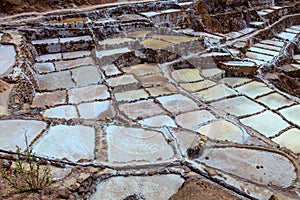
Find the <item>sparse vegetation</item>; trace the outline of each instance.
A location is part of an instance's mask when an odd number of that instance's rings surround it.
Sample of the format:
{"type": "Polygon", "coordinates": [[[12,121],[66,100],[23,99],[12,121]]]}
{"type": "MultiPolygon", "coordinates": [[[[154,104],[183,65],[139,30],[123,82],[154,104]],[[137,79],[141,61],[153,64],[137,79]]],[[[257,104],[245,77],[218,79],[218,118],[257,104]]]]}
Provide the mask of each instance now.
{"type": "Polygon", "coordinates": [[[33,155],[32,148],[28,146],[27,139],[25,136],[26,142],[27,150],[23,155],[21,152],[21,148],[17,146],[16,153],[17,153],[17,157],[14,163],[8,169],[4,167],[0,168],[0,173],[1,177],[7,181],[10,185],[12,190],[19,192],[23,192],[30,191],[35,192],[43,189],[47,187],[51,184],[51,178],[52,176],[50,168],[47,166],[42,166],[42,160],[37,160],[33,155]]]}

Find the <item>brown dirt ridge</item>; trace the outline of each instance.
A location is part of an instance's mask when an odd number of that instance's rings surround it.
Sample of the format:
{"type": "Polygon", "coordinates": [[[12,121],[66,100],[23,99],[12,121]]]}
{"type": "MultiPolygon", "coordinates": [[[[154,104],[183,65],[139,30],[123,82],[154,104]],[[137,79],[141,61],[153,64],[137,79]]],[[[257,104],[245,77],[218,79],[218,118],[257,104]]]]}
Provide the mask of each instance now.
{"type": "Polygon", "coordinates": [[[0,16],[3,16],[17,14],[25,12],[41,12],[58,9],[73,8],[92,5],[108,3],[116,2],[116,0],[65,0],[61,1],[57,0],[1,0],[0,3],[0,16]]]}

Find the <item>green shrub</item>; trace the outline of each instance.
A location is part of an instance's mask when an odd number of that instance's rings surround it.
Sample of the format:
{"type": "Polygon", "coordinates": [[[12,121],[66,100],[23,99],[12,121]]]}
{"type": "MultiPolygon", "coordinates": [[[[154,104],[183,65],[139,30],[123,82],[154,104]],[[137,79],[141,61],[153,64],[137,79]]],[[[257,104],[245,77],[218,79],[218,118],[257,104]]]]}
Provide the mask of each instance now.
{"type": "Polygon", "coordinates": [[[47,166],[41,166],[42,160],[38,160],[33,156],[32,149],[28,147],[27,140],[26,143],[28,150],[22,155],[21,150],[17,145],[17,151],[16,149],[17,156],[16,160],[13,165],[9,169],[3,168],[0,169],[0,174],[3,179],[7,180],[10,185],[11,185],[12,189],[16,190],[20,192],[31,191],[35,192],[39,190],[43,189],[47,187],[51,184],[51,178],[52,176],[50,168],[47,166]]]}

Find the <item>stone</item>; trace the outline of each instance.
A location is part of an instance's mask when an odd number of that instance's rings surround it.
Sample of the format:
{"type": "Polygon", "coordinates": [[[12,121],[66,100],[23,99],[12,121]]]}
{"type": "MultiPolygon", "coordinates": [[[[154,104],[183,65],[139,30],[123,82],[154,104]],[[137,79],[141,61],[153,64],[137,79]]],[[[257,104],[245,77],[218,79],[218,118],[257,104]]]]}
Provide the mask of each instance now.
{"type": "Polygon", "coordinates": [[[122,70],[123,71],[126,73],[131,73],[137,76],[143,76],[148,75],[155,74],[160,72],[160,68],[156,65],[158,64],[138,64],[140,65],[136,65],[128,67],[123,67],[122,70]]]}
{"type": "Polygon", "coordinates": [[[198,111],[194,111],[181,114],[176,116],[175,120],[181,127],[192,130],[196,130],[197,129],[202,125],[216,118],[215,117],[215,116],[208,111],[206,110],[196,110],[198,111]]]}
{"type": "Polygon", "coordinates": [[[295,38],[297,34],[293,33],[285,32],[286,31],[282,32],[278,34],[277,33],[277,37],[279,37],[281,39],[291,41],[295,38]]]}
{"type": "Polygon", "coordinates": [[[109,65],[103,66],[101,68],[104,72],[105,76],[113,76],[120,75],[122,72],[113,64],[109,65]]]}
{"type": "Polygon", "coordinates": [[[159,12],[151,11],[147,12],[142,12],[140,13],[141,15],[147,17],[148,18],[161,14],[159,12]]]}
{"type": "Polygon", "coordinates": [[[236,88],[236,90],[242,94],[243,94],[249,97],[254,99],[255,98],[259,96],[260,96],[264,95],[273,91],[273,90],[269,88],[263,83],[255,81],[251,82],[242,86],[236,88]]]}
{"type": "Polygon", "coordinates": [[[109,199],[125,199],[129,197],[133,197],[135,199],[168,199],[175,193],[176,193],[185,180],[178,175],[169,174],[165,175],[145,176],[131,176],[125,177],[121,176],[109,178],[104,180],[97,185],[97,189],[95,193],[91,195],[90,200],[109,199]]]}
{"type": "Polygon", "coordinates": [[[9,84],[8,82],[4,81],[1,79],[0,80],[0,93],[4,93],[8,91],[13,88],[13,84],[9,84]]]}
{"type": "Polygon", "coordinates": [[[297,34],[300,33],[300,31],[296,29],[288,28],[287,27],[284,31],[289,33],[293,33],[297,34]]]}
{"type": "Polygon", "coordinates": [[[234,43],[233,46],[234,47],[237,49],[240,49],[245,47],[246,43],[245,41],[238,41],[234,43]]]}
{"type": "Polygon", "coordinates": [[[263,29],[266,24],[266,22],[258,21],[254,21],[249,23],[250,27],[257,28],[261,29],[262,27],[263,29]]]}
{"type": "Polygon", "coordinates": [[[231,39],[237,38],[242,36],[243,34],[239,32],[230,32],[226,34],[227,37],[231,39]]]}
{"type": "Polygon", "coordinates": [[[0,116],[7,115],[8,113],[7,107],[6,107],[2,105],[0,105],[0,116]]]}
{"type": "Polygon", "coordinates": [[[115,16],[112,18],[116,19],[121,20],[121,23],[130,23],[134,21],[148,21],[146,22],[150,21],[146,18],[141,16],[142,15],[136,14],[124,14],[120,16],[115,16]]]}
{"type": "Polygon", "coordinates": [[[26,137],[29,145],[43,130],[45,130],[47,126],[47,123],[43,121],[33,120],[0,120],[0,138],[1,136],[0,145],[0,149],[6,150],[9,151],[16,151],[16,146],[18,146],[23,150],[21,151],[25,151],[27,147],[26,144],[26,137]]]}
{"type": "Polygon", "coordinates": [[[127,53],[131,52],[131,50],[129,48],[125,47],[123,48],[114,49],[108,50],[96,51],[96,56],[98,60],[97,64],[101,65],[99,66],[104,66],[113,64],[114,59],[115,60],[120,56],[127,53]]]}
{"type": "Polygon", "coordinates": [[[1,159],[0,161],[0,165],[2,169],[6,169],[9,170],[9,169],[12,165],[12,161],[7,159],[1,159]]]}
{"type": "Polygon", "coordinates": [[[177,113],[189,111],[194,110],[198,108],[198,106],[194,101],[187,97],[180,94],[174,94],[174,95],[159,97],[157,99],[163,106],[165,109],[172,113],[177,113]]]}
{"type": "Polygon", "coordinates": [[[269,45],[271,45],[279,47],[283,47],[284,46],[284,42],[277,40],[273,39],[275,40],[265,40],[261,41],[261,43],[269,45]]]}
{"type": "Polygon", "coordinates": [[[41,55],[36,58],[36,61],[39,62],[46,62],[60,60],[62,59],[62,55],[61,53],[57,53],[55,54],[51,54],[41,55]]]}
{"type": "Polygon", "coordinates": [[[100,59],[116,58],[117,57],[123,54],[130,52],[130,49],[126,47],[124,48],[120,48],[109,50],[100,51],[96,51],[96,57],[100,59]]]}
{"type": "Polygon", "coordinates": [[[181,83],[180,86],[181,87],[186,90],[190,92],[194,92],[209,88],[210,87],[211,87],[217,84],[216,82],[209,80],[205,80],[203,81],[191,83],[181,83]]]}
{"type": "Polygon", "coordinates": [[[232,77],[226,77],[222,79],[218,82],[221,83],[233,88],[238,87],[247,83],[251,82],[252,80],[248,78],[232,77]]]}
{"type": "MultiPolygon", "coordinates": [[[[87,57],[91,56],[91,51],[73,51],[71,52],[63,52],[62,54],[62,58],[65,59],[73,59],[87,57]]],[[[87,65],[91,65],[93,64],[89,64],[87,65]]]]}
{"type": "Polygon", "coordinates": [[[295,167],[291,160],[280,153],[274,152],[267,150],[259,149],[231,147],[223,147],[219,148],[213,148],[205,150],[204,152],[198,160],[208,166],[221,170],[225,172],[250,181],[260,185],[273,186],[281,187],[282,188],[286,188],[294,184],[297,175],[295,171],[295,167]]]}
{"type": "Polygon", "coordinates": [[[192,2],[180,2],[182,3],[178,3],[178,5],[184,8],[189,7],[194,3],[192,2]]]}
{"type": "Polygon", "coordinates": [[[151,118],[146,118],[142,120],[141,120],[137,122],[145,126],[156,127],[161,127],[165,126],[172,127],[177,127],[177,126],[172,118],[167,115],[157,115],[159,116],[149,117],[151,118]]]}
{"type": "Polygon", "coordinates": [[[218,84],[218,85],[212,87],[205,90],[200,91],[200,92],[193,93],[196,97],[205,102],[215,101],[221,99],[232,96],[236,95],[237,93],[233,90],[222,84],[218,84]]]}
{"type": "Polygon", "coordinates": [[[211,105],[218,109],[222,110],[225,112],[235,116],[239,117],[256,113],[263,111],[265,108],[257,103],[254,102],[243,96],[238,96],[240,97],[236,97],[228,99],[227,99],[212,103],[211,105]]]}
{"type": "Polygon", "coordinates": [[[241,51],[233,48],[228,48],[228,50],[230,53],[231,54],[235,57],[241,57],[242,54],[241,51]]]}
{"type": "Polygon", "coordinates": [[[36,40],[33,40],[31,43],[34,45],[46,44],[50,44],[59,43],[59,39],[57,38],[52,38],[48,39],[36,40]]]}
{"type": "Polygon", "coordinates": [[[94,20],[96,21],[94,22],[98,25],[99,24],[103,25],[106,24],[114,24],[120,21],[118,20],[116,20],[111,18],[107,16],[107,17],[94,20]]]}
{"type": "Polygon", "coordinates": [[[279,52],[277,51],[270,50],[257,47],[252,47],[248,49],[248,50],[252,52],[264,54],[269,55],[275,57],[273,56],[278,56],[279,54],[279,52]]]}
{"type": "Polygon", "coordinates": [[[0,78],[0,116],[3,115],[7,115],[8,113],[8,107],[11,97],[10,98],[14,85],[12,84],[8,84],[7,82],[3,81],[0,78]]]}
{"type": "Polygon", "coordinates": [[[169,95],[173,94],[178,93],[178,91],[176,87],[174,85],[170,84],[165,84],[167,85],[153,87],[147,88],[144,89],[151,95],[149,96],[155,97],[167,95],[169,95]]]}
{"type": "Polygon", "coordinates": [[[203,76],[206,78],[216,79],[220,79],[224,77],[225,75],[225,71],[222,70],[218,68],[212,68],[208,69],[202,69],[201,71],[203,76]]]}
{"type": "Polygon", "coordinates": [[[189,156],[186,154],[188,154],[187,152],[190,147],[198,146],[199,144],[200,139],[199,134],[195,133],[197,132],[187,131],[177,130],[171,133],[175,136],[175,138],[182,155],[185,156],[189,156]]]}
{"type": "Polygon", "coordinates": [[[296,106],[292,106],[287,108],[282,109],[279,111],[282,116],[287,119],[287,120],[293,124],[295,124],[299,126],[300,126],[300,105],[294,105],[296,106]]]}
{"type": "Polygon", "coordinates": [[[284,72],[282,73],[288,74],[292,74],[300,72],[298,71],[300,70],[296,67],[298,67],[297,65],[295,66],[291,64],[284,64],[286,65],[283,65],[279,68],[284,72]]]}
{"type": "Polygon", "coordinates": [[[162,85],[166,85],[168,83],[165,77],[160,74],[153,74],[155,75],[150,75],[139,77],[138,78],[140,82],[142,82],[143,87],[148,87],[162,85]]]}
{"type": "Polygon", "coordinates": [[[218,67],[226,71],[226,75],[229,76],[235,76],[239,77],[244,76],[251,76],[255,75],[258,68],[258,67],[254,62],[244,61],[225,61],[227,62],[222,62],[218,63],[218,67]]]}
{"type": "Polygon", "coordinates": [[[81,159],[91,160],[94,159],[95,137],[95,132],[94,128],[89,127],[80,125],[74,126],[60,125],[52,126],[33,146],[33,152],[39,155],[46,156],[58,159],[66,158],[71,161],[76,162],[81,159]]]}
{"type": "Polygon", "coordinates": [[[61,104],[65,104],[67,100],[67,95],[65,90],[60,90],[51,92],[36,93],[33,99],[33,101],[32,105],[35,107],[40,107],[53,106],[61,104]]]}
{"type": "Polygon", "coordinates": [[[78,109],[80,117],[80,118],[89,119],[96,119],[113,118],[116,114],[116,113],[112,105],[112,102],[110,101],[100,101],[102,102],[83,103],[78,105],[78,109]]]}
{"type": "Polygon", "coordinates": [[[253,62],[259,66],[267,63],[267,61],[258,60],[256,59],[246,58],[245,60],[253,62]]]}
{"type": "Polygon", "coordinates": [[[263,16],[264,18],[266,14],[267,15],[271,13],[272,13],[276,12],[272,9],[266,9],[258,11],[258,14],[263,16]]]}
{"type": "Polygon", "coordinates": [[[55,180],[60,180],[68,176],[71,172],[73,168],[73,167],[70,166],[63,168],[53,166],[49,166],[51,171],[51,173],[53,176],[52,178],[55,180]]]}
{"type": "Polygon", "coordinates": [[[271,109],[275,109],[273,110],[280,109],[282,107],[288,106],[293,104],[296,103],[292,101],[280,94],[276,93],[274,93],[258,98],[257,101],[265,105],[271,109]]]}
{"type": "Polygon", "coordinates": [[[146,162],[155,163],[160,160],[167,160],[171,159],[174,155],[173,149],[169,146],[164,137],[162,133],[155,131],[151,131],[139,128],[134,128],[121,126],[117,126],[111,125],[105,130],[107,134],[108,154],[108,161],[115,163],[126,163],[135,161],[136,162],[146,162]]]}
{"type": "Polygon", "coordinates": [[[92,86],[87,86],[83,87],[70,89],[68,92],[69,102],[69,103],[76,104],[87,101],[104,100],[110,98],[110,94],[106,85],[90,85],[92,86]]]}
{"type": "Polygon", "coordinates": [[[208,40],[209,41],[215,44],[222,44],[226,42],[226,38],[225,36],[221,36],[216,34],[205,32],[196,32],[198,37],[198,35],[203,38],[207,38],[208,40]]]}
{"type": "Polygon", "coordinates": [[[146,18],[141,16],[142,15],[136,14],[124,14],[120,16],[115,16],[112,18],[120,20],[122,24],[123,23],[129,23],[134,21],[138,22],[139,21],[148,21],[146,22],[150,21],[146,18]]]}
{"type": "Polygon", "coordinates": [[[207,59],[211,59],[219,61],[224,61],[230,59],[231,61],[231,55],[229,53],[225,52],[208,52],[210,53],[205,53],[200,55],[201,58],[207,59]]]}
{"type": "Polygon", "coordinates": [[[299,70],[300,68],[300,64],[296,64],[292,63],[289,65],[291,66],[295,69],[299,70]]]}
{"type": "Polygon", "coordinates": [[[114,38],[110,39],[111,38],[107,39],[101,41],[100,40],[98,44],[101,45],[105,46],[108,45],[118,45],[124,43],[129,43],[134,41],[133,39],[129,38],[114,38]]]}
{"type": "Polygon", "coordinates": [[[300,60],[300,55],[298,54],[294,54],[293,57],[295,60],[300,60]]]}
{"type": "Polygon", "coordinates": [[[253,32],[257,30],[258,29],[247,27],[249,28],[246,28],[238,31],[241,33],[245,35],[253,32]]]}
{"type": "Polygon", "coordinates": [[[144,40],[140,43],[143,45],[147,48],[154,49],[152,50],[164,49],[172,45],[172,43],[166,42],[164,41],[151,38],[149,38],[144,40]]]}
{"type": "Polygon", "coordinates": [[[55,64],[55,68],[59,71],[67,69],[72,69],[77,67],[90,65],[94,65],[94,60],[90,57],[86,57],[82,58],[79,58],[71,60],[56,61],[55,64]]]}
{"type": "Polygon", "coordinates": [[[248,52],[244,55],[246,55],[246,57],[248,57],[252,59],[264,61],[268,62],[272,60],[273,60],[274,57],[272,56],[262,54],[260,53],[248,52]]]}
{"type": "Polygon", "coordinates": [[[143,119],[149,117],[158,115],[163,114],[165,114],[165,112],[156,102],[155,104],[153,100],[143,100],[132,103],[128,103],[120,104],[119,107],[120,111],[121,111],[127,116],[131,119],[135,119],[139,118],[143,119]]]}
{"type": "Polygon", "coordinates": [[[53,63],[47,62],[45,63],[35,63],[34,65],[34,69],[39,73],[44,73],[51,72],[55,71],[55,68],[53,63]]]}
{"type": "Polygon", "coordinates": [[[56,72],[38,76],[38,79],[37,84],[40,90],[54,90],[61,89],[70,88],[75,86],[75,84],[72,80],[71,74],[70,71],[63,71],[59,72],[56,72]]]}
{"type": "Polygon", "coordinates": [[[144,30],[146,31],[138,31],[131,33],[128,34],[128,37],[133,38],[144,38],[152,32],[150,31],[144,30]]]}
{"type": "Polygon", "coordinates": [[[254,45],[254,47],[258,47],[264,49],[275,51],[280,52],[281,48],[281,47],[270,45],[259,43],[258,43],[254,45]]]}
{"type": "Polygon", "coordinates": [[[4,74],[9,72],[12,68],[15,63],[16,59],[16,52],[14,48],[14,46],[10,45],[4,45],[0,44],[0,77],[4,75],[4,74]]]}
{"type": "Polygon", "coordinates": [[[77,42],[83,42],[83,41],[87,42],[92,41],[92,37],[88,35],[83,35],[85,36],[68,37],[66,37],[60,38],[60,43],[64,43],[77,42]]]}
{"type": "Polygon", "coordinates": [[[300,130],[296,128],[289,129],[291,130],[286,131],[279,136],[275,138],[272,139],[272,140],[280,145],[280,147],[285,147],[289,149],[293,152],[297,154],[299,154],[300,152],[300,148],[299,144],[300,140],[300,130]]]}
{"type": "MultiPolygon", "coordinates": [[[[179,9],[163,9],[165,10],[161,10],[160,13],[163,14],[172,14],[170,13],[175,14],[177,12],[181,12],[181,10],[179,9]]],[[[179,36],[177,37],[181,37],[183,36],[179,36]]]]}
{"type": "Polygon", "coordinates": [[[111,78],[106,80],[109,86],[114,87],[121,85],[137,84],[138,82],[133,75],[129,74],[124,74],[126,75],[122,75],[117,77],[111,78]]]}
{"type": "Polygon", "coordinates": [[[43,116],[49,118],[69,119],[78,118],[78,113],[77,115],[76,107],[72,105],[62,105],[64,106],[59,106],[47,109],[44,111],[42,113],[43,116]]]}
{"type": "Polygon", "coordinates": [[[199,70],[197,69],[181,69],[177,70],[174,70],[171,74],[174,80],[179,83],[195,82],[204,80],[199,73],[199,70]]]}
{"type": "Polygon", "coordinates": [[[300,27],[298,26],[292,26],[289,28],[300,31],[300,27]]]}
{"type": "Polygon", "coordinates": [[[232,142],[242,143],[244,142],[246,137],[247,137],[239,127],[228,121],[224,120],[217,120],[219,121],[214,121],[209,123],[209,124],[203,126],[196,130],[196,132],[200,132],[199,133],[208,137],[212,139],[223,140],[229,141],[232,142]]]}
{"type": "Polygon", "coordinates": [[[147,99],[149,96],[147,92],[143,89],[139,89],[137,90],[133,90],[122,92],[120,92],[114,93],[114,95],[117,101],[127,101],[127,102],[143,99],[147,99]]]}
{"type": "Polygon", "coordinates": [[[96,66],[83,66],[72,70],[72,77],[76,83],[76,86],[80,87],[89,85],[93,84],[97,84],[101,82],[102,82],[102,76],[100,72],[100,69],[96,66]]]}
{"type": "Polygon", "coordinates": [[[280,116],[270,111],[265,111],[265,112],[249,117],[241,119],[240,121],[245,125],[252,128],[267,137],[272,137],[279,133],[282,130],[290,126],[289,125],[289,124],[283,120],[280,116]]]}

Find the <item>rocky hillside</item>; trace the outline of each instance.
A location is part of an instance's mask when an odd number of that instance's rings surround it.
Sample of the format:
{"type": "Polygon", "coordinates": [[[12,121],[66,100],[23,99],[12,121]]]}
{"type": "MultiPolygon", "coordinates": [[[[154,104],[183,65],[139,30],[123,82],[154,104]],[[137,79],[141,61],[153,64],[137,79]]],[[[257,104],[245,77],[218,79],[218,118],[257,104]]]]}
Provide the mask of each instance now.
{"type": "Polygon", "coordinates": [[[83,6],[92,5],[105,3],[116,2],[116,0],[62,0],[64,1],[56,0],[5,0],[1,0],[0,3],[0,16],[10,15],[25,12],[41,12],[49,10],[65,8],[75,8],[81,6],[83,6]]]}
{"type": "Polygon", "coordinates": [[[211,14],[221,14],[225,12],[232,11],[240,11],[244,10],[248,8],[253,8],[260,7],[258,8],[271,7],[275,5],[275,3],[279,0],[220,0],[202,0],[202,2],[206,4],[208,11],[211,14]]]}

